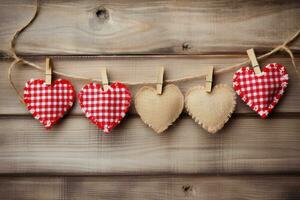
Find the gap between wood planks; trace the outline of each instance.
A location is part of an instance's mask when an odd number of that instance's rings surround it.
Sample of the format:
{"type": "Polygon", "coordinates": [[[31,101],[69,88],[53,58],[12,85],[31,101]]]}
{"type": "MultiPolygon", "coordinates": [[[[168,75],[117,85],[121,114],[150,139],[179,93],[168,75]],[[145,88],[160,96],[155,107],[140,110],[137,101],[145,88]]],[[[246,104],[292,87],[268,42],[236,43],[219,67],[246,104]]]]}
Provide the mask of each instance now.
{"type": "MultiPolygon", "coordinates": [[[[78,59],[83,58],[81,59],[96,58],[144,58],[142,57],[149,58],[183,58],[181,59],[188,58],[215,58],[213,57],[220,58],[244,58],[242,57],[248,58],[246,51],[244,52],[246,53],[238,52],[219,53],[209,52],[201,54],[45,54],[41,55],[37,54],[18,54],[18,57],[19,56],[26,59],[42,59],[46,57],[48,57],[60,59],[78,59]]],[[[10,60],[14,61],[13,60],[9,55],[7,52],[1,52],[0,50],[0,59],[10,60]]],[[[270,57],[277,58],[289,58],[289,56],[284,52],[280,52],[275,55],[270,57]]],[[[297,52],[293,52],[295,59],[300,58],[300,52],[296,51],[297,52]]],[[[267,52],[269,51],[257,51],[257,56],[258,56],[267,52]]]]}
{"type": "MultiPolygon", "coordinates": [[[[272,113],[269,118],[270,119],[296,119],[300,118],[300,112],[293,113],[291,112],[278,112],[276,113],[272,113]]],[[[32,118],[32,115],[28,112],[29,113],[11,114],[0,114],[0,120],[9,118],[24,119],[28,118],[32,118]]],[[[231,117],[231,119],[242,118],[246,118],[253,119],[257,118],[260,119],[260,118],[257,114],[253,112],[254,113],[233,113],[231,117]]],[[[85,114],[83,113],[79,113],[69,114],[70,113],[66,114],[64,118],[67,117],[79,118],[80,117],[85,117],[85,114]]],[[[183,111],[180,116],[180,118],[190,118],[190,116],[184,111],[183,111]]],[[[139,118],[139,115],[136,113],[131,113],[126,117],[135,118],[135,117],[139,118]]],[[[265,120],[263,119],[262,119],[260,120],[265,120]]]]}
{"type": "Polygon", "coordinates": [[[172,177],[177,178],[211,178],[215,177],[222,178],[251,178],[274,177],[285,177],[300,178],[300,172],[292,172],[288,173],[231,173],[233,174],[227,173],[207,173],[203,174],[197,173],[165,173],[137,174],[103,174],[105,175],[97,174],[69,174],[47,173],[24,173],[0,174],[0,179],[9,178],[125,178],[129,177],[144,178],[168,178],[172,177]]]}

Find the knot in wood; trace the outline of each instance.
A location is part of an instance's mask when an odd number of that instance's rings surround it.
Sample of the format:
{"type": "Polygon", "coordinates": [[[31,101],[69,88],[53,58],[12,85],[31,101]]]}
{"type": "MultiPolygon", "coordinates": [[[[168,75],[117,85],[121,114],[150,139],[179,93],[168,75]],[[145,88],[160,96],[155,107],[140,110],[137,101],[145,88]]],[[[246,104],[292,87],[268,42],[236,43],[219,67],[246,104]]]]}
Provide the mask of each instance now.
{"type": "Polygon", "coordinates": [[[109,14],[108,10],[104,7],[100,7],[96,9],[95,14],[97,18],[101,21],[105,21],[109,19],[109,14]]]}

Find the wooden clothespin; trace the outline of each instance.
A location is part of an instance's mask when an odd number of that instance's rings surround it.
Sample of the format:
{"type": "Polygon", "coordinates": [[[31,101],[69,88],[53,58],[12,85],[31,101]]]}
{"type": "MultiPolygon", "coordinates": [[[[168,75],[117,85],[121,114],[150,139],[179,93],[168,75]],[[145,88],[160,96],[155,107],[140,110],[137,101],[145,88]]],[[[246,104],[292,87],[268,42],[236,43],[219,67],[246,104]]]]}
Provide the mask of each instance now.
{"type": "Polygon", "coordinates": [[[206,75],[206,85],[205,90],[206,92],[210,93],[212,89],[213,77],[213,71],[214,67],[213,66],[209,66],[208,69],[208,71],[206,75]]]}
{"type": "Polygon", "coordinates": [[[162,94],[163,82],[164,71],[164,67],[161,67],[159,71],[158,77],[157,80],[156,91],[157,89],[157,94],[161,95],[162,94]]]}
{"type": "Polygon", "coordinates": [[[47,57],[46,59],[46,63],[45,76],[45,84],[47,85],[51,85],[52,79],[52,67],[50,58],[47,57]]]}
{"type": "Polygon", "coordinates": [[[251,62],[253,69],[255,73],[256,74],[260,74],[261,72],[258,62],[256,58],[256,56],[253,48],[249,49],[248,48],[247,53],[249,58],[251,62]]]}
{"type": "Polygon", "coordinates": [[[109,89],[109,84],[107,75],[107,71],[106,68],[102,68],[101,71],[102,82],[103,90],[106,91],[109,89]]]}

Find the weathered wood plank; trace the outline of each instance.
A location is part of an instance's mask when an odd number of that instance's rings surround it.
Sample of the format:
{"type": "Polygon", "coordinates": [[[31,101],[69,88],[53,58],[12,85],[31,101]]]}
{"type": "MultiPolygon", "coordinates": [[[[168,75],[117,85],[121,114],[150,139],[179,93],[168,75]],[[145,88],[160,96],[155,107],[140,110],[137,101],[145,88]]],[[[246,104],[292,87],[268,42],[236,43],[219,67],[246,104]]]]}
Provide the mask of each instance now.
{"type": "Polygon", "coordinates": [[[257,118],[233,118],[219,134],[213,135],[207,133],[189,117],[181,117],[164,135],[158,136],[137,117],[127,117],[109,136],[102,133],[83,116],[73,117],[69,116],[50,130],[46,130],[35,120],[30,117],[0,118],[0,173],[4,174],[11,173],[31,173],[38,174],[43,173],[66,174],[137,174],[200,173],[204,174],[216,173],[220,174],[227,173],[237,174],[242,173],[291,173],[299,172],[300,166],[300,149],[299,118],[292,118],[286,119],[276,118],[264,120],[257,118]]]}
{"type": "MultiPolygon", "coordinates": [[[[157,72],[160,66],[165,66],[165,79],[171,79],[194,75],[198,73],[201,74],[206,73],[207,67],[213,64],[217,68],[226,67],[236,63],[242,62],[246,57],[237,56],[201,56],[179,57],[181,56],[153,57],[114,57],[92,58],[54,58],[54,69],[64,72],[95,78],[101,78],[100,68],[104,66],[108,68],[109,76],[110,80],[114,80],[134,82],[138,81],[155,82],[157,78],[157,72]]],[[[262,65],[273,62],[278,62],[288,66],[288,70],[290,77],[289,85],[286,94],[275,109],[275,113],[283,112],[296,113],[300,112],[300,93],[299,95],[300,85],[299,80],[296,76],[295,72],[288,58],[279,57],[265,60],[262,65]]],[[[14,90],[11,88],[7,79],[7,72],[10,62],[6,60],[0,62],[0,114],[9,115],[29,114],[24,106],[20,104],[14,90]]],[[[23,93],[23,89],[25,82],[31,78],[40,78],[44,79],[44,73],[25,66],[20,66],[13,71],[13,77],[19,90],[23,93]]],[[[232,81],[233,71],[229,73],[215,76],[214,81],[215,84],[224,83],[232,85],[232,81]]],[[[178,84],[183,94],[190,88],[199,84],[204,84],[203,80],[195,80],[193,81],[183,82],[178,84]]],[[[255,113],[238,98],[238,103],[236,113],[255,113]]],[[[78,93],[87,81],[80,81],[72,80],[78,93]]],[[[72,109],[71,114],[83,114],[78,104],[76,103],[75,107],[72,109]]],[[[134,95],[139,87],[129,87],[134,95]]],[[[35,61],[43,66],[45,62],[40,59],[35,61]]],[[[300,66],[300,60],[298,57],[295,62],[300,66]]],[[[133,105],[130,113],[135,113],[133,105]]]]}
{"type": "Polygon", "coordinates": [[[216,200],[220,199],[225,200],[248,199],[265,200],[280,200],[284,199],[293,200],[298,200],[300,196],[299,188],[300,186],[300,176],[280,176],[223,176],[221,177],[211,176],[125,176],[110,176],[106,177],[18,177],[10,178],[6,177],[0,178],[0,198],[8,200],[45,200],[52,199],[77,200],[81,199],[90,200],[99,199],[114,200],[125,199],[138,200],[142,199],[149,200],[159,199],[170,200],[180,199],[209,200],[216,200]]]}
{"type": "MultiPolygon", "coordinates": [[[[179,54],[221,52],[244,52],[247,48],[254,47],[259,51],[265,51],[281,43],[300,28],[300,2],[296,0],[273,0],[261,3],[260,1],[232,1],[228,0],[216,1],[206,0],[198,1],[194,0],[178,1],[167,0],[157,1],[144,1],[123,0],[113,1],[105,0],[100,2],[96,0],[80,1],[54,1],[46,0],[41,2],[41,10],[40,14],[34,23],[21,37],[17,47],[19,52],[25,54],[152,54],[179,54]]],[[[0,51],[8,51],[9,41],[15,31],[29,20],[33,13],[34,7],[34,0],[2,0],[0,6],[0,51]]],[[[294,50],[300,50],[300,40],[294,44],[294,50]]]]}
{"type": "Polygon", "coordinates": [[[63,199],[63,178],[14,178],[11,177],[7,178],[0,178],[0,199],[13,200],[58,200],[63,199]]]}

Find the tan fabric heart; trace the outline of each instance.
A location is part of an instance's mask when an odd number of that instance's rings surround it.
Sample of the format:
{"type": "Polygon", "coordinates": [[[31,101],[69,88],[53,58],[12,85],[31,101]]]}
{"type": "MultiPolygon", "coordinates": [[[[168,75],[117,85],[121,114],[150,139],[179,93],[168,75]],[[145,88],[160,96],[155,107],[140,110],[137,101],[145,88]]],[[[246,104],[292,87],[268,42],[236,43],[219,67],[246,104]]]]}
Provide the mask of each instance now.
{"type": "Polygon", "coordinates": [[[221,85],[216,85],[213,89],[211,93],[206,93],[204,86],[198,86],[191,89],[187,92],[185,100],[185,106],[190,116],[199,124],[206,130],[211,133],[215,133],[219,130],[223,128],[224,125],[229,119],[236,106],[236,99],[235,92],[228,85],[220,84],[221,85]]]}
{"type": "Polygon", "coordinates": [[[158,95],[155,89],[151,87],[147,86],[142,87],[137,93],[135,97],[135,107],[137,112],[140,116],[143,121],[157,133],[161,133],[169,127],[179,116],[183,109],[184,105],[184,97],[183,95],[177,86],[171,84],[164,86],[162,95],[158,95]]]}

